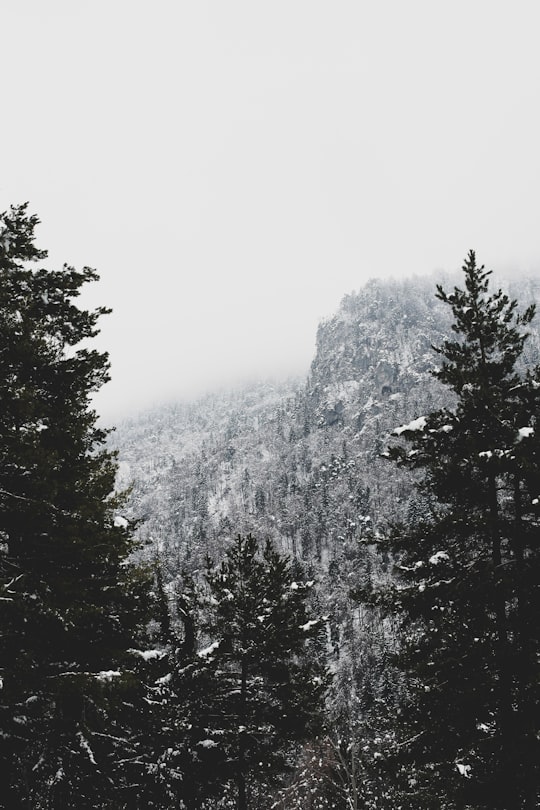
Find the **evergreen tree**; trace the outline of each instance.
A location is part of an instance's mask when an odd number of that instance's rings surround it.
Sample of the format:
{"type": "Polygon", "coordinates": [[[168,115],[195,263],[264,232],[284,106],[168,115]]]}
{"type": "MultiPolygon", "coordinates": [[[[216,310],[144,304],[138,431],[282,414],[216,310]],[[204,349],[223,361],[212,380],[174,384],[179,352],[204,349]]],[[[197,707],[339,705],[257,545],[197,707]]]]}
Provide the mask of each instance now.
{"type": "Polygon", "coordinates": [[[314,644],[325,623],[320,619],[310,619],[307,601],[311,583],[295,581],[288,559],[276,552],[268,542],[261,551],[253,536],[238,536],[229,548],[225,559],[218,568],[208,567],[207,576],[208,593],[203,601],[201,615],[209,643],[195,655],[182,650],[171,680],[179,700],[178,711],[184,738],[178,735],[174,750],[180,758],[182,742],[191,752],[191,767],[182,769],[192,777],[179,786],[179,792],[187,807],[200,807],[205,794],[234,795],[237,810],[246,810],[250,804],[250,795],[256,806],[264,806],[264,792],[276,777],[287,769],[288,759],[299,743],[317,732],[322,722],[322,701],[329,680],[324,665],[317,659],[314,644]]]}
{"type": "Polygon", "coordinates": [[[443,361],[435,376],[453,391],[456,406],[419,418],[394,432],[409,443],[393,447],[388,454],[401,465],[421,473],[421,488],[427,511],[410,525],[396,528],[383,544],[396,561],[397,583],[377,590],[376,599],[401,618],[402,643],[399,663],[409,675],[410,702],[404,715],[406,724],[396,755],[402,779],[401,806],[429,808],[500,808],[504,810],[532,810],[538,803],[539,616],[540,572],[539,545],[540,438],[536,430],[540,403],[540,372],[519,368],[528,326],[534,315],[534,306],[519,315],[516,302],[500,291],[489,291],[489,272],[478,266],[471,250],[464,266],[465,287],[448,294],[439,286],[437,296],[453,309],[455,337],[436,349],[443,361]]]}
{"type": "Polygon", "coordinates": [[[39,220],[22,205],[0,214],[0,663],[3,688],[0,693],[0,803],[7,808],[93,808],[123,806],[124,771],[117,764],[120,757],[136,757],[133,700],[139,690],[128,650],[140,644],[148,607],[146,574],[125,563],[134,546],[128,523],[117,514],[122,501],[114,495],[116,468],[115,455],[103,448],[106,436],[90,406],[90,397],[108,378],[108,355],[77,345],[97,334],[97,320],[109,310],[86,311],[73,303],[83,285],[98,278],[89,267],[79,271],[67,266],[58,272],[31,266],[47,254],[34,246],[34,230],[39,220]]]}

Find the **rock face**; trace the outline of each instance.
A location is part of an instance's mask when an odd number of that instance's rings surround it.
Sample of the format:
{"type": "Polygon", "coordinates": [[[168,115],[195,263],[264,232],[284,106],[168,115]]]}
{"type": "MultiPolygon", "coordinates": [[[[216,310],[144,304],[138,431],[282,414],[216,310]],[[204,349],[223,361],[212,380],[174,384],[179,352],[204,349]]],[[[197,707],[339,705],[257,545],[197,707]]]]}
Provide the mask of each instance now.
{"type": "MultiPolygon", "coordinates": [[[[390,520],[406,517],[411,505],[411,482],[380,456],[393,428],[450,403],[448,393],[431,377],[439,359],[434,349],[450,331],[451,312],[434,297],[436,278],[417,278],[398,282],[371,281],[357,293],[345,296],[335,316],[319,325],[316,354],[306,381],[293,380],[280,384],[259,384],[247,390],[217,394],[195,402],[160,409],[119,426],[116,435],[124,484],[132,483],[131,516],[143,519],[139,534],[150,544],[148,553],[159,555],[171,580],[183,569],[200,569],[207,553],[218,559],[229,536],[246,531],[272,538],[277,544],[325,576],[332,570],[341,571],[355,560],[365,563],[369,538],[390,520]]],[[[529,281],[511,291],[525,307],[538,289],[529,281]]],[[[536,331],[527,347],[527,362],[538,363],[540,342],[536,331]]],[[[442,285],[450,289],[458,279],[452,279],[442,285]]]]}

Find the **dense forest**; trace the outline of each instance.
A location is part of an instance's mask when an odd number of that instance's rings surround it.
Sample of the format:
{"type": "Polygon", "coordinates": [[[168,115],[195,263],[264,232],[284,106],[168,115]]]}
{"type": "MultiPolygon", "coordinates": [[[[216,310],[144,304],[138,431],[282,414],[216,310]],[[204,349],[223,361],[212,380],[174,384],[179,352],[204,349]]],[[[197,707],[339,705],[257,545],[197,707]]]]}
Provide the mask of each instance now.
{"type": "Polygon", "coordinates": [[[343,299],[339,312],[319,326],[316,354],[307,379],[253,385],[155,409],[104,430],[92,406],[92,396],[109,378],[108,356],[88,347],[108,309],[84,310],[75,302],[85,284],[98,278],[92,269],[43,270],[46,253],[34,245],[35,218],[22,205],[0,215],[1,334],[0,485],[0,806],[6,808],[183,808],[187,810],[398,810],[533,810],[539,801],[540,438],[536,428],[540,401],[540,339],[534,316],[539,284],[519,278],[503,293],[470,251],[460,276],[371,283],[343,299]]]}

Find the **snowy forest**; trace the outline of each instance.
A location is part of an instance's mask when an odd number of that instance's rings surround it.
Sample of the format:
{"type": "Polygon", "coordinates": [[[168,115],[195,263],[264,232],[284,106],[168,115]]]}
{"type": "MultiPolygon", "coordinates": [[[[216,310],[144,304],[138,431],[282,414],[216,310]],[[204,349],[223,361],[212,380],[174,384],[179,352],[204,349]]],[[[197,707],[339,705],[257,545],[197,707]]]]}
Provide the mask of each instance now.
{"type": "Polygon", "coordinates": [[[470,249],[460,274],[371,282],[344,297],[337,313],[319,325],[315,356],[307,377],[256,384],[134,414],[111,430],[103,427],[91,399],[110,377],[108,355],[91,348],[106,306],[90,311],[76,305],[82,289],[99,278],[91,268],[45,269],[46,252],[35,245],[36,217],[22,204],[0,215],[0,611],[0,807],[29,809],[204,810],[534,810],[540,798],[540,459],[540,334],[535,316],[540,280],[517,277],[500,285],[470,249]]]}

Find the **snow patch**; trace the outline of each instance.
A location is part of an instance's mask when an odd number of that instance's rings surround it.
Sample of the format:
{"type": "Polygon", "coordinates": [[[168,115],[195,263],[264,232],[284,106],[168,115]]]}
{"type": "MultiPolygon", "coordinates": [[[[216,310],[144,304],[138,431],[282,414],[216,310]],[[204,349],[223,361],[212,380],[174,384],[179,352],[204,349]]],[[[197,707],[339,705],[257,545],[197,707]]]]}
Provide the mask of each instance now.
{"type": "Polygon", "coordinates": [[[206,648],[198,652],[198,657],[205,658],[209,656],[218,649],[220,645],[220,641],[215,641],[206,648]]]}
{"type": "Polygon", "coordinates": [[[147,650],[141,650],[131,649],[127,652],[138,655],[146,661],[154,659],[158,659],[164,657],[165,653],[163,651],[155,649],[147,650]]]}
{"type": "Polygon", "coordinates": [[[465,778],[471,778],[471,766],[469,765],[457,762],[456,765],[459,774],[465,778]]]}
{"type": "Polygon", "coordinates": [[[113,678],[121,676],[121,672],[117,670],[109,670],[105,671],[101,671],[95,675],[96,680],[103,682],[112,682],[113,678]]]}
{"type": "Polygon", "coordinates": [[[447,553],[443,551],[438,551],[429,558],[429,563],[433,565],[438,565],[440,562],[449,560],[449,557],[447,553]]]}
{"type": "Polygon", "coordinates": [[[424,431],[427,421],[427,416],[421,416],[416,419],[405,425],[396,428],[392,431],[393,435],[400,435],[405,432],[424,431]]]}
{"type": "Polygon", "coordinates": [[[204,748],[210,748],[217,747],[218,744],[213,740],[209,739],[204,739],[206,740],[201,740],[196,744],[204,748]]]}

